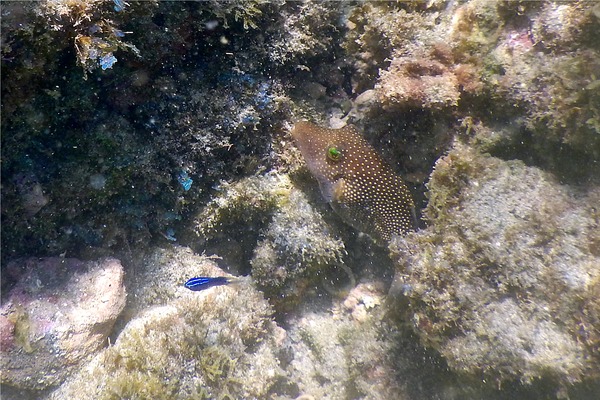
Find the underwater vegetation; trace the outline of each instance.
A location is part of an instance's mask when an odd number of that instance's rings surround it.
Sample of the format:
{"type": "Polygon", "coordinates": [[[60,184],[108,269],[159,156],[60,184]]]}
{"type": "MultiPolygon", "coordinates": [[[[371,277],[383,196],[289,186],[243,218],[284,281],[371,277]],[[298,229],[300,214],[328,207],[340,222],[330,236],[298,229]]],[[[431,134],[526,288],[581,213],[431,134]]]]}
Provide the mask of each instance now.
{"type": "Polygon", "coordinates": [[[156,250],[138,261],[137,275],[128,277],[127,283],[131,301],[128,307],[127,324],[122,328],[116,341],[97,355],[48,398],[109,399],[132,398],[152,399],[185,398],[295,398],[307,393],[331,398],[359,393],[367,394],[372,388],[368,377],[357,379],[367,369],[380,376],[376,384],[382,393],[401,396],[401,389],[387,380],[387,371],[394,365],[409,368],[419,357],[407,357],[389,364],[383,362],[366,368],[365,356],[375,354],[383,361],[387,358],[387,352],[394,344],[393,340],[364,340],[366,334],[375,339],[378,333],[377,324],[383,317],[383,285],[361,284],[345,301],[341,299],[335,310],[336,320],[332,320],[327,312],[308,315],[289,332],[272,322],[273,309],[249,280],[230,286],[215,287],[201,292],[192,292],[184,287],[185,277],[193,275],[224,275],[212,258],[195,254],[185,247],[175,246],[170,249],[156,250]],[[331,382],[323,387],[323,378],[331,382]],[[358,385],[356,389],[347,389],[351,385],[358,385]]]}
{"type": "MultiPolygon", "coordinates": [[[[264,398],[278,371],[277,363],[271,349],[275,325],[270,321],[271,308],[256,290],[243,285],[235,289],[228,287],[216,288],[199,296],[179,285],[178,297],[166,304],[146,309],[126,325],[114,344],[102,352],[50,398],[109,399],[135,398],[146,399],[197,398],[207,399],[220,398],[264,398]]],[[[187,268],[210,270],[210,266],[203,266],[201,257],[189,255],[187,268]]]]}
{"type": "Polygon", "coordinates": [[[157,249],[138,260],[137,275],[126,277],[131,301],[125,316],[126,325],[119,328],[119,337],[47,398],[109,399],[132,398],[148,399],[195,398],[296,399],[304,395],[324,398],[425,399],[435,390],[443,390],[447,382],[430,382],[422,394],[414,382],[423,382],[436,370],[422,360],[436,357],[414,346],[414,342],[389,322],[384,305],[386,294],[384,282],[360,283],[343,298],[336,299],[331,311],[309,310],[292,318],[285,329],[271,320],[274,310],[248,279],[235,286],[216,287],[200,292],[191,292],[182,285],[187,275],[227,276],[216,264],[215,259],[195,254],[188,248],[176,246],[168,249],[157,249]]]}
{"type": "MultiPolygon", "coordinates": [[[[161,239],[186,213],[189,205],[206,195],[215,182],[236,171],[255,168],[258,158],[267,157],[269,142],[260,138],[281,103],[278,83],[255,70],[243,71],[220,54],[209,57],[212,41],[224,33],[206,29],[204,22],[219,20],[230,7],[240,10],[227,1],[212,14],[206,3],[198,3],[197,9],[190,3],[132,3],[120,13],[114,12],[112,2],[47,2],[11,4],[5,9],[3,51],[3,129],[13,134],[2,136],[2,149],[12,149],[3,166],[3,259],[27,253],[26,249],[40,241],[49,255],[86,248],[90,257],[113,255],[111,248],[127,251],[139,244],[161,239]],[[95,68],[86,74],[76,67],[71,28],[85,30],[89,19],[113,14],[139,29],[120,27],[144,54],[144,65],[140,68],[141,58],[114,53],[121,64],[105,71],[95,68]],[[165,16],[182,18],[195,13],[204,16],[192,24],[199,24],[197,45],[188,51],[205,59],[197,64],[173,56],[172,50],[194,39],[179,32],[163,35],[156,22],[165,16]],[[143,30],[157,32],[153,39],[139,40],[143,30]],[[186,171],[182,187],[178,181],[180,171],[186,171]],[[47,25],[58,17],[61,24],[47,25]],[[165,58],[170,58],[172,64],[164,64],[165,58]]],[[[239,13],[240,27],[230,15],[230,32],[246,33],[239,13]]],[[[228,45],[219,45],[218,52],[230,51],[228,45]]]]}
{"type": "Polygon", "coordinates": [[[183,248],[176,247],[172,250],[155,251],[139,260],[141,266],[137,275],[128,277],[130,303],[126,312],[128,321],[114,343],[100,353],[49,398],[114,399],[128,398],[165,399],[181,396],[192,398],[260,398],[277,370],[273,355],[266,349],[271,340],[267,334],[275,327],[270,320],[271,308],[257,291],[244,284],[236,288],[216,288],[199,296],[184,287],[185,277],[194,274],[218,275],[223,273],[210,259],[196,255],[183,248]],[[249,368],[259,374],[263,383],[259,385],[256,380],[240,379],[240,371],[248,372],[249,368]],[[142,285],[143,281],[151,285],[142,285]]]}

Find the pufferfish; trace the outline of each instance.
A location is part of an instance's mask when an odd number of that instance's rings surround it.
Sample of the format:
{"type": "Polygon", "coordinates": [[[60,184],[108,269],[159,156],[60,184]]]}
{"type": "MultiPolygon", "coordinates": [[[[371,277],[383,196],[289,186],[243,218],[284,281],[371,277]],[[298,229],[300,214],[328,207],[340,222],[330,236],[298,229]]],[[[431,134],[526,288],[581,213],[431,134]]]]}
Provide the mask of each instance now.
{"type": "Polygon", "coordinates": [[[383,244],[391,239],[392,235],[403,235],[414,228],[415,214],[414,202],[408,189],[402,180],[352,125],[337,129],[323,128],[304,121],[296,123],[292,131],[292,135],[305,160],[310,171],[317,180],[324,198],[341,217],[346,222],[358,230],[368,234],[379,244],[383,244]]]}

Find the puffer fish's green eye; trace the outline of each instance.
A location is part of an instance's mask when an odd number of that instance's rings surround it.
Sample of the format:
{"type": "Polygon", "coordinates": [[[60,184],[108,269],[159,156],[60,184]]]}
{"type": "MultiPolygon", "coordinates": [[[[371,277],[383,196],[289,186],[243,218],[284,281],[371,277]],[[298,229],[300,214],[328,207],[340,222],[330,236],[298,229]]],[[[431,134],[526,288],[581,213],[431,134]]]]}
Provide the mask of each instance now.
{"type": "Polygon", "coordinates": [[[341,156],[341,152],[335,147],[330,147],[327,152],[328,158],[332,160],[333,161],[337,161],[339,160],[341,156]]]}

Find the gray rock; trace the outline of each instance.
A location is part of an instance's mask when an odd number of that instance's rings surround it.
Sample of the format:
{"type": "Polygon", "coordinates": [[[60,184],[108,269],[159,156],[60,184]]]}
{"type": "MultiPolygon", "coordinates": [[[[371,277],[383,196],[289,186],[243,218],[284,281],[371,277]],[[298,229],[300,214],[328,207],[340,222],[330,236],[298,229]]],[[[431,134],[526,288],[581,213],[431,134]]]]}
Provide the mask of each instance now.
{"type": "Polygon", "coordinates": [[[526,384],[543,378],[570,385],[585,378],[598,377],[600,362],[597,351],[600,340],[597,328],[600,317],[600,255],[600,230],[597,207],[600,202],[600,189],[591,185],[584,189],[558,183],[552,175],[517,161],[505,161],[480,154],[465,146],[457,145],[451,153],[439,160],[429,183],[430,201],[425,213],[431,224],[427,229],[397,240],[391,247],[398,261],[395,283],[391,291],[398,300],[396,310],[405,309],[423,343],[438,350],[455,370],[485,377],[493,382],[518,379],[526,384]]]}

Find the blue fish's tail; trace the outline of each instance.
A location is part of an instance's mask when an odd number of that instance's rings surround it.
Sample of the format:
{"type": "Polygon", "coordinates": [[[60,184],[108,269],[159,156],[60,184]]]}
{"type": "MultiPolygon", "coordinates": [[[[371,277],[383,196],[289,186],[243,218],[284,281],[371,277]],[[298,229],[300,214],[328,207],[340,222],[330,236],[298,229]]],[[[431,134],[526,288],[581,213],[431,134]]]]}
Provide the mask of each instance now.
{"type": "Polygon", "coordinates": [[[207,289],[211,287],[225,285],[233,283],[237,280],[233,278],[221,277],[193,277],[186,281],[184,285],[188,289],[194,291],[201,291],[207,289]]]}

